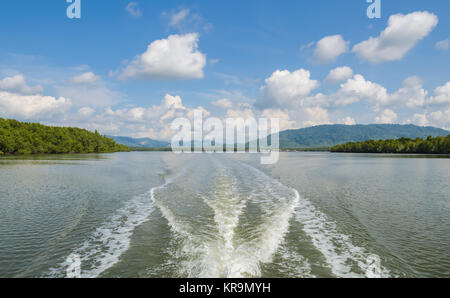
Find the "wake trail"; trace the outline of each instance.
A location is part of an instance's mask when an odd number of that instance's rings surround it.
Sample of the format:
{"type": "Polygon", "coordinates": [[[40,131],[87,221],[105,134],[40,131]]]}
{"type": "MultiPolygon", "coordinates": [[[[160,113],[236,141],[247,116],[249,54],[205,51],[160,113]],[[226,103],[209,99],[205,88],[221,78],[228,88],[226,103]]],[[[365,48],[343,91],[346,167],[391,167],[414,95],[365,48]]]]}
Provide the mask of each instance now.
{"type": "MultiPolygon", "coordinates": [[[[285,186],[262,172],[250,166],[243,166],[235,161],[219,161],[215,158],[208,166],[209,177],[199,177],[203,184],[209,184],[209,191],[205,194],[197,194],[201,203],[207,205],[213,212],[213,219],[214,227],[194,227],[189,219],[178,216],[163,201],[162,197],[168,197],[171,193],[164,194],[165,186],[152,191],[152,198],[173,231],[180,240],[181,245],[174,253],[175,258],[179,258],[180,276],[197,277],[261,277],[261,264],[271,263],[274,255],[282,244],[289,229],[291,219],[297,207],[300,196],[296,190],[285,186]],[[256,215],[248,211],[249,204],[257,207],[260,211],[256,215]]],[[[173,184],[184,184],[184,179],[180,179],[173,184]]],[[[196,175],[190,172],[190,178],[196,175]]],[[[198,216],[206,216],[205,213],[198,216]]]]}
{"type": "MultiPolygon", "coordinates": [[[[136,227],[147,221],[149,216],[153,209],[150,199],[150,192],[136,197],[129,201],[103,224],[79,247],[72,251],[71,255],[79,255],[81,262],[81,278],[95,278],[108,269],[112,267],[119,262],[121,255],[129,249],[132,234],[136,227]]],[[[51,269],[49,275],[53,277],[64,277],[67,269],[71,264],[64,260],[58,267],[51,269]]]]}
{"type": "MultiPolygon", "coordinates": [[[[154,207],[152,200],[156,190],[166,187],[176,178],[174,177],[165,181],[162,185],[151,188],[148,192],[134,197],[118,210],[90,235],[88,239],[80,246],[72,251],[71,256],[76,255],[80,257],[81,263],[81,278],[96,278],[119,262],[121,255],[129,249],[132,236],[135,228],[147,221],[154,207]]],[[[50,269],[49,276],[54,277],[65,277],[66,271],[71,264],[66,260],[55,268],[50,269]]],[[[184,169],[181,169],[178,175],[184,174],[184,169]]]]}

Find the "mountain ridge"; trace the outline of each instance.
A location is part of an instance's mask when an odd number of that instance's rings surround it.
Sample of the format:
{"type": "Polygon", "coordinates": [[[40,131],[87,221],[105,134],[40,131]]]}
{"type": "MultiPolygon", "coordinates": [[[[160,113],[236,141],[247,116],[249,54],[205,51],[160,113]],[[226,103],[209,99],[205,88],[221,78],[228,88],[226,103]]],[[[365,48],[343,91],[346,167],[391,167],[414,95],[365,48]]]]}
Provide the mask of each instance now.
{"type": "MultiPolygon", "coordinates": [[[[424,139],[430,136],[446,136],[450,134],[450,131],[430,126],[424,127],[409,124],[405,125],[397,124],[379,124],[357,125],[330,124],[332,125],[322,125],[304,128],[287,130],[280,132],[280,149],[319,148],[327,148],[352,142],[361,142],[371,140],[383,140],[405,138],[420,138],[424,139]]],[[[144,138],[135,138],[120,136],[108,136],[120,144],[136,148],[165,148],[170,146],[170,142],[144,138]]]]}
{"type": "Polygon", "coordinates": [[[430,126],[423,127],[410,124],[406,125],[396,124],[380,124],[358,125],[347,125],[336,124],[332,125],[322,125],[299,129],[287,130],[280,132],[280,148],[310,148],[331,147],[351,142],[360,142],[370,140],[383,140],[405,138],[426,138],[429,136],[446,136],[450,134],[450,131],[430,126]]]}
{"type": "Polygon", "coordinates": [[[125,145],[129,147],[142,148],[164,148],[170,146],[170,143],[168,142],[156,140],[149,138],[135,138],[123,136],[109,136],[107,137],[111,138],[116,142],[120,144],[125,145]]]}

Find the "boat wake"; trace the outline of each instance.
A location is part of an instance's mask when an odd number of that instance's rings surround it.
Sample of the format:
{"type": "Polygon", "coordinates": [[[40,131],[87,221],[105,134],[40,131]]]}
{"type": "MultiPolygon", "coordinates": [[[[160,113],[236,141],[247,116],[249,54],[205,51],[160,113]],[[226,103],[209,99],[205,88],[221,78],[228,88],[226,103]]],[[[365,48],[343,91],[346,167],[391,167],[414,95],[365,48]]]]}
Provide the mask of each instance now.
{"type": "MultiPolygon", "coordinates": [[[[80,277],[85,278],[93,278],[97,277],[103,272],[119,262],[120,256],[127,251],[130,245],[131,237],[135,228],[145,222],[148,218],[153,208],[150,198],[151,192],[135,197],[126,203],[125,206],[118,210],[101,226],[79,247],[74,250],[70,256],[78,256],[82,264],[80,277]]],[[[66,271],[73,264],[66,260],[56,268],[51,269],[49,275],[52,277],[66,277],[66,271]]],[[[68,255],[68,260],[72,259],[68,255]]]]}
{"type": "MultiPolygon", "coordinates": [[[[186,177],[181,177],[173,184],[181,185],[183,189],[196,187],[197,183],[207,185],[206,191],[200,193],[195,189],[191,189],[196,199],[192,202],[186,202],[184,194],[180,197],[180,206],[184,202],[183,206],[191,204],[196,206],[198,210],[206,210],[200,214],[181,214],[168,206],[177,200],[176,189],[172,188],[162,188],[153,192],[152,199],[164,217],[179,240],[179,245],[174,248],[172,253],[179,261],[179,276],[188,277],[261,277],[261,265],[272,262],[272,257],[277,251],[289,228],[289,223],[297,206],[300,197],[297,191],[283,185],[254,168],[236,163],[225,162],[214,159],[207,167],[214,167],[213,175],[207,177],[199,175],[200,181],[185,183],[186,177]]],[[[190,172],[190,177],[196,177],[196,173],[190,172]]]]}
{"type": "MultiPolygon", "coordinates": [[[[266,276],[264,269],[268,266],[275,266],[282,276],[315,277],[313,262],[298,249],[298,240],[294,246],[286,238],[293,223],[303,230],[309,241],[322,257],[333,275],[339,277],[365,277],[369,269],[368,259],[372,256],[365,248],[353,245],[350,237],[338,231],[337,224],[320,211],[308,200],[302,197],[297,190],[285,185],[249,164],[228,158],[210,158],[206,161],[196,162],[195,158],[176,174],[161,185],[153,188],[147,193],[133,198],[100,227],[79,247],[73,251],[72,255],[78,255],[82,264],[81,277],[97,277],[120,261],[120,256],[129,249],[131,238],[136,227],[147,221],[154,210],[166,221],[173,234],[168,248],[171,260],[165,261],[176,265],[176,277],[228,278],[257,277],[266,276]]],[[[50,271],[50,276],[61,277],[71,265],[66,261],[50,271]]],[[[380,277],[389,276],[389,271],[380,267],[380,277]]]]}

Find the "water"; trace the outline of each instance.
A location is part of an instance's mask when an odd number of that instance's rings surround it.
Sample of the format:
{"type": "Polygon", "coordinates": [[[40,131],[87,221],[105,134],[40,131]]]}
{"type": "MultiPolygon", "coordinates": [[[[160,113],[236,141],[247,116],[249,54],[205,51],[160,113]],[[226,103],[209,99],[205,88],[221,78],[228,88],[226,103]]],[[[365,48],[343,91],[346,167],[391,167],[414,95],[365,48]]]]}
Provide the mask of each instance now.
{"type": "Polygon", "coordinates": [[[450,277],[450,158],[424,158],[420,156],[364,155],[317,153],[282,153],[278,164],[267,166],[259,165],[259,155],[239,154],[201,154],[177,155],[166,152],[135,152],[114,154],[43,156],[0,159],[0,277],[66,277],[69,256],[80,256],[82,277],[369,277],[369,269],[380,260],[375,273],[383,277],[450,277]]]}

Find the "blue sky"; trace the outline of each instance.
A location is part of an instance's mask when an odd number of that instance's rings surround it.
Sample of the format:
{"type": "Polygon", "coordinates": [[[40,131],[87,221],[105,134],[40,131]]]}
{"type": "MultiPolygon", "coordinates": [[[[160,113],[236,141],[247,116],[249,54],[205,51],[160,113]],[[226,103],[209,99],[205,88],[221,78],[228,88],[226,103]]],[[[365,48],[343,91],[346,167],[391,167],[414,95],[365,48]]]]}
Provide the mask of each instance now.
{"type": "Polygon", "coordinates": [[[82,19],[69,19],[66,15],[66,0],[49,0],[43,1],[17,0],[2,2],[0,9],[0,116],[57,125],[73,125],[117,135],[145,136],[164,139],[170,138],[169,123],[176,116],[188,116],[199,106],[209,115],[224,117],[280,117],[283,128],[295,128],[328,123],[410,123],[450,128],[450,52],[448,48],[450,33],[450,5],[449,1],[382,0],[382,19],[369,19],[366,14],[368,3],[364,0],[338,1],[255,1],[251,0],[237,1],[103,1],[81,0],[82,19]],[[334,76],[327,77],[335,68],[334,76]]]}

